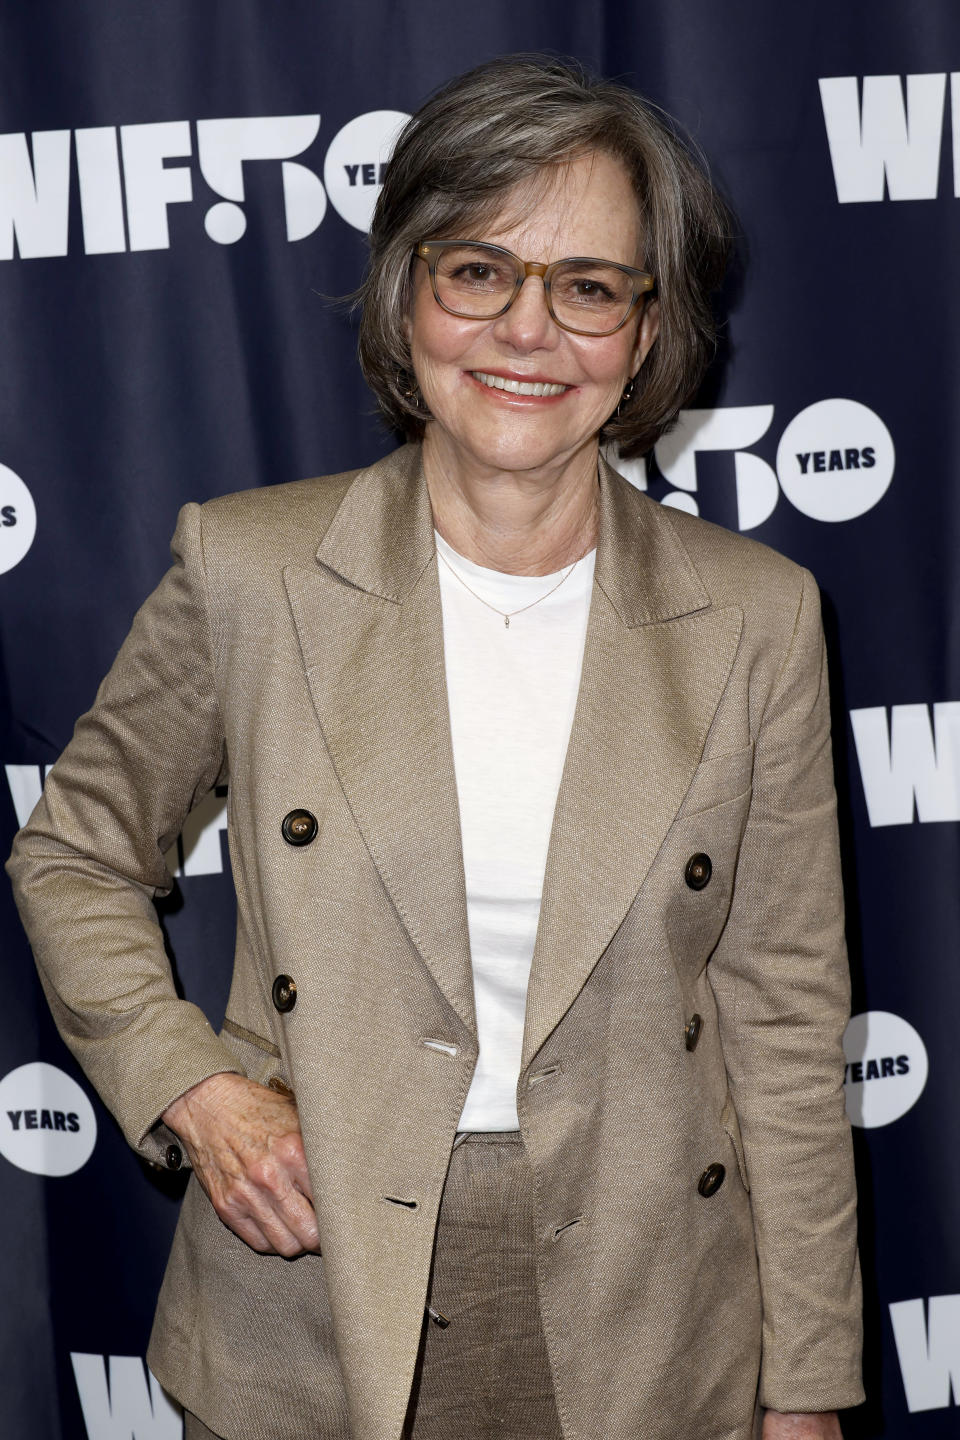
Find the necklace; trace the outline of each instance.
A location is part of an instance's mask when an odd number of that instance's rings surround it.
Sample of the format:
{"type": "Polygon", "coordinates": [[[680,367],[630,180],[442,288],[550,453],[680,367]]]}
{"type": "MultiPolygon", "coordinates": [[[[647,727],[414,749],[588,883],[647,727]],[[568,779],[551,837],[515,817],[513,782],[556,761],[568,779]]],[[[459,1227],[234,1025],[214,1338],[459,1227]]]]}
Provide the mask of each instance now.
{"type": "Polygon", "coordinates": [[[494,606],[470,586],[450,563],[438,548],[436,552],[439,558],[454,577],[476,599],[503,618],[505,628],[509,629],[511,618],[536,606],[558,590],[570,576],[582,557],[572,563],[558,582],[542,595],[529,604],[509,612],[505,612],[494,606]]]}

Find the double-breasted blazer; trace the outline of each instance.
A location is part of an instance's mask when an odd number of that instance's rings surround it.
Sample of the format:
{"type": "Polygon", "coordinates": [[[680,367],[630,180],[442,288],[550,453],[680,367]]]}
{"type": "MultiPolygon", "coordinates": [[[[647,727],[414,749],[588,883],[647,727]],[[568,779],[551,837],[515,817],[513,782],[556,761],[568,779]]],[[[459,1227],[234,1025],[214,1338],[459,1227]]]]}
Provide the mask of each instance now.
{"type": "MultiPolygon", "coordinates": [[[[182,510],[169,573],[143,607],[93,706],[53,771],[9,862],[21,908],[60,1030],[136,1148],[160,1164],[173,1138],[157,1117],[186,1088],[223,1069],[288,1083],[297,1096],[323,1251],[291,1261],[253,1252],[221,1223],[195,1179],[188,1186],[148,1357],[155,1374],[186,1406],[231,1440],[295,1440],[347,1416],[355,1440],[399,1440],[417,1353],[441,1189],[478,1049],[431,509],[416,445],[359,472],[234,495],[182,510]],[[174,991],[152,901],[172,884],[164,858],[192,804],[225,780],[238,911],[235,971],[222,1033],[174,991]],[[290,845],[281,824],[297,808],[317,819],[313,842],[290,845]]],[[[527,1008],[517,1110],[536,1185],[538,1294],[565,1440],[749,1440],[760,1404],[783,1410],[826,1410],[859,1402],[859,1305],[850,1138],[843,1105],[841,1040],[848,1004],[825,666],[816,587],[807,573],[766,547],[650,501],[602,463],[598,550],[579,697],[553,824],[527,1008]]]]}

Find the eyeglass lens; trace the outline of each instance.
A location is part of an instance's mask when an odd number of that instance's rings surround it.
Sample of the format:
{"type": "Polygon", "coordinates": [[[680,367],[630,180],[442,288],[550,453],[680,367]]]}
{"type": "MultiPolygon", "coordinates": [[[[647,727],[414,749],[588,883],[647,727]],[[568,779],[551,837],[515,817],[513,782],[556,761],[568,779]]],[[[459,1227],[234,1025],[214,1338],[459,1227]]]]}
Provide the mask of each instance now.
{"type": "MultiPolygon", "coordinates": [[[[573,260],[561,262],[551,276],[550,294],[557,320],[578,330],[600,334],[615,330],[628,312],[634,300],[634,283],[630,276],[613,264],[599,260],[573,260]]],[[[501,311],[513,297],[522,269],[510,256],[478,244],[445,247],[436,259],[436,291],[443,305],[453,312],[472,318],[489,318],[501,311]]]]}

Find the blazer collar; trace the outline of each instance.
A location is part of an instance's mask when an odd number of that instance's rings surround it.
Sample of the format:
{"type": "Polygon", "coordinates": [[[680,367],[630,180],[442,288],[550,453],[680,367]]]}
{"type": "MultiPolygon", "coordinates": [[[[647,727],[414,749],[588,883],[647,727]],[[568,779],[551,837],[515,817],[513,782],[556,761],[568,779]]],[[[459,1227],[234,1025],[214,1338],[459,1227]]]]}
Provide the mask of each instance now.
{"type": "MultiPolygon", "coordinates": [[[[317,562],[361,590],[398,604],[407,598],[435,554],[432,511],[423,472],[420,445],[408,443],[355,477],[318,549],[317,562]]],[[[600,512],[595,579],[627,627],[673,619],[708,607],[711,600],[689,555],[661,507],[636,491],[601,455],[599,464],[600,512]]]]}
{"type": "Polygon", "coordinates": [[[318,549],[317,560],[324,567],[360,590],[401,605],[433,558],[435,549],[432,510],[422,467],[420,445],[409,443],[355,476],[318,549]]]}
{"type": "Polygon", "coordinates": [[[709,607],[710,598],[693,563],[663,508],[635,489],[601,455],[599,468],[600,490],[600,517],[595,578],[627,628],[673,619],[709,607]]]}

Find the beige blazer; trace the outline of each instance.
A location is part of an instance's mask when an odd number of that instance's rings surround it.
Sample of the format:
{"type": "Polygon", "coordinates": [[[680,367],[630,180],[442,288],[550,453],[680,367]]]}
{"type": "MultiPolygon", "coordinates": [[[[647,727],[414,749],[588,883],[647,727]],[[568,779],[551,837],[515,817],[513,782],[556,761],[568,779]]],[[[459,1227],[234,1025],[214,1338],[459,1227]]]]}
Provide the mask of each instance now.
{"type": "MultiPolygon", "coordinates": [[[[478,1050],[431,512],[416,446],[360,472],[230,496],[181,512],[171,570],[148,602],[16,844],[10,872],[60,1030],[136,1148],[158,1163],[173,1137],[156,1122],[167,1103],[205,1076],[228,1068],[291,1083],[298,1099],[324,1254],[290,1261],[255,1254],[220,1223],[196,1181],[189,1184],[148,1358],[160,1381],[217,1432],[239,1440],[300,1440],[347,1413],[356,1440],[398,1440],[414,1369],[441,1186],[478,1050]],[[151,901],[171,885],[163,856],[195,801],[229,777],[229,839],[238,903],[236,966],[223,1034],[174,993],[151,901]],[[317,818],[315,840],[291,846],[281,824],[297,808],[317,818]],[[279,1010],[273,992],[278,975],[296,982],[295,1006],[279,1010]]],[[[553,826],[529,995],[517,1106],[538,1192],[538,1272],[543,1319],[565,1440],[749,1440],[759,1402],[781,1410],[825,1410],[859,1403],[859,1304],[853,1183],[840,1045],[848,1004],[824,656],[815,584],[794,564],[752,541],[653,503],[602,464],[599,546],[579,699],[553,826]]]]}

